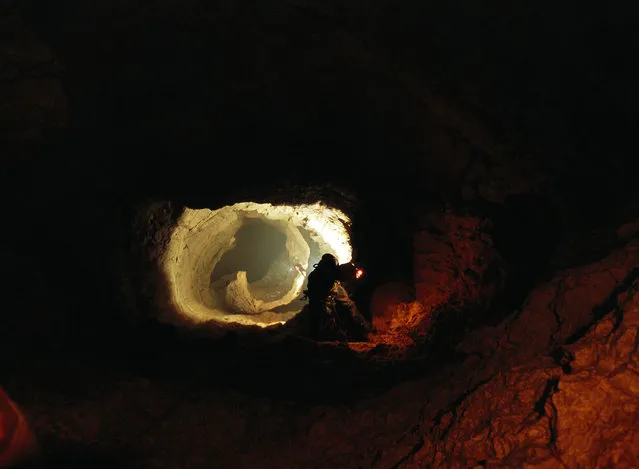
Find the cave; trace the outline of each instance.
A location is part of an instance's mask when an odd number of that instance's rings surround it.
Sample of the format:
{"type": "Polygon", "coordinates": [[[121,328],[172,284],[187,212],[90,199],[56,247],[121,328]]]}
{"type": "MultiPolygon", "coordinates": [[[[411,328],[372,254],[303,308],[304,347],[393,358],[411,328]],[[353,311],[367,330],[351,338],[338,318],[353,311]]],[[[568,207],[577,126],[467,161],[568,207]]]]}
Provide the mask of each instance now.
{"type": "MultiPolygon", "coordinates": [[[[155,297],[167,299],[155,304],[156,319],[182,326],[195,325],[200,328],[223,325],[230,323],[266,327],[277,324],[284,324],[301,312],[304,304],[302,298],[308,272],[324,253],[333,254],[341,265],[352,260],[349,231],[350,219],[340,210],[318,203],[311,205],[277,205],[246,202],[222,207],[215,210],[182,208],[174,224],[165,225],[162,232],[156,231],[152,236],[159,252],[160,264],[157,272],[147,274],[158,278],[155,297]]],[[[159,210],[170,210],[171,205],[155,203],[139,215],[144,221],[159,210]]]]}
{"type": "Polygon", "coordinates": [[[95,1],[5,0],[0,2],[0,182],[3,192],[3,302],[0,317],[0,467],[79,468],[435,468],[634,468],[639,467],[639,332],[639,186],[635,183],[638,94],[632,59],[639,44],[632,15],[621,6],[571,7],[545,3],[418,2],[260,3],[161,0],[95,1]],[[366,272],[352,287],[352,299],[375,328],[364,341],[313,341],[307,333],[306,277],[325,252],[366,272]]]}
{"type": "Polygon", "coordinates": [[[240,270],[246,271],[247,282],[255,282],[266,277],[270,267],[282,254],[285,248],[286,234],[274,226],[260,219],[245,219],[235,235],[237,243],[231,250],[223,254],[211,273],[211,282],[240,270]]]}

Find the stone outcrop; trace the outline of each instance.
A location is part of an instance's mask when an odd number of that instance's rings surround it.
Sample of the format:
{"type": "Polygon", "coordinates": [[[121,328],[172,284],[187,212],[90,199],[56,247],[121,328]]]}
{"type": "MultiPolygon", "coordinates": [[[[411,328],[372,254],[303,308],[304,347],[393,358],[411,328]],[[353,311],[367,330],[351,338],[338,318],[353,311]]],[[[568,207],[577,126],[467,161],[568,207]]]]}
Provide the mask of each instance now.
{"type": "Polygon", "coordinates": [[[490,220],[475,215],[456,213],[449,209],[444,212],[434,212],[422,218],[420,228],[414,238],[414,293],[399,285],[386,285],[378,290],[373,297],[373,319],[379,333],[376,339],[380,342],[414,344],[433,340],[436,335],[455,335],[463,332],[472,325],[480,321],[487,310],[495,304],[504,287],[506,276],[506,265],[493,245],[490,220]]]}
{"type": "Polygon", "coordinates": [[[638,363],[637,358],[639,322],[639,270],[638,245],[636,241],[595,264],[565,271],[531,294],[522,312],[515,313],[499,327],[479,329],[457,348],[468,355],[459,365],[433,374],[416,385],[402,385],[351,412],[334,412],[321,423],[326,432],[344,425],[343,439],[351,438],[349,446],[344,445],[341,456],[327,457],[331,464],[348,468],[343,458],[347,451],[355,451],[362,459],[363,466],[420,468],[425,467],[457,468],[586,467],[636,467],[638,462],[639,418],[638,363]],[[619,276],[611,282],[603,281],[612,272],[619,276]],[[365,433],[361,427],[365,421],[373,430],[365,433]],[[563,287],[568,278],[570,288],[563,287]]]}
{"type": "Polygon", "coordinates": [[[549,282],[540,286],[532,292],[521,309],[494,328],[481,328],[469,335],[459,347],[463,352],[483,356],[497,355],[501,357],[508,357],[509,362],[520,361],[549,351],[578,339],[579,335],[615,307],[618,296],[634,282],[639,264],[639,241],[635,240],[596,263],[567,270],[558,274],[549,282]]]}
{"type": "Polygon", "coordinates": [[[493,363],[488,374],[446,411],[441,413],[423,437],[423,446],[406,462],[405,467],[489,467],[502,468],[537,467],[542,468],[559,467],[631,468],[639,466],[639,362],[636,355],[639,347],[639,261],[636,243],[595,265],[567,272],[544,288],[532,293],[528,303],[530,308],[503,326],[505,335],[498,334],[499,340],[486,352],[493,356],[487,361],[493,363]],[[610,276],[613,271],[620,275],[617,280],[602,281],[602,276],[610,276]],[[569,289],[564,288],[555,281],[572,279],[569,289]],[[554,315],[557,320],[552,322],[545,314],[554,315]],[[548,290],[555,292],[550,302],[548,290]]]}
{"type": "Polygon", "coordinates": [[[498,252],[494,249],[490,232],[490,221],[476,216],[456,214],[451,211],[439,214],[433,214],[425,219],[414,239],[414,253],[415,257],[414,274],[416,299],[426,305],[436,305],[454,301],[462,305],[471,305],[486,306],[499,290],[504,278],[504,266],[498,252]]]}

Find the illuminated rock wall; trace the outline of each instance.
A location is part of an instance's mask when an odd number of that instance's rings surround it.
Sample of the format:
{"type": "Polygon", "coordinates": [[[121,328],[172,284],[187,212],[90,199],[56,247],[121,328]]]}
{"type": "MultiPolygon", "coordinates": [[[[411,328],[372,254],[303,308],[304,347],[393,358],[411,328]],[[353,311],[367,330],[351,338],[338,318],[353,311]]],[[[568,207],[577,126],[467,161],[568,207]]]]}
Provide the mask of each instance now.
{"type": "Polygon", "coordinates": [[[304,273],[294,270],[283,294],[277,299],[266,301],[256,298],[260,285],[249,284],[243,271],[238,272],[225,279],[218,279],[211,285],[211,273],[224,254],[235,246],[235,236],[245,217],[260,218],[269,223],[274,223],[281,228],[286,237],[288,271],[299,265],[306,271],[319,259],[311,259],[309,246],[298,230],[305,229],[319,246],[321,252],[333,252],[341,263],[351,261],[351,249],[348,231],[349,218],[341,211],[321,205],[277,206],[267,204],[239,203],[216,210],[201,209],[197,210],[185,209],[178,220],[162,258],[162,268],[166,274],[167,285],[159,287],[169,289],[171,308],[161,310],[159,318],[166,322],[204,323],[209,321],[264,326],[273,325],[285,322],[298,312],[279,314],[272,312],[275,308],[288,304],[301,295],[305,277],[304,273]]]}
{"type": "Polygon", "coordinates": [[[639,389],[637,352],[639,324],[639,245],[636,241],[598,263],[566,272],[532,293],[522,313],[513,315],[497,332],[488,329],[479,331],[460,348],[468,353],[479,354],[487,359],[475,374],[474,383],[462,399],[441,412],[424,437],[424,444],[405,466],[454,467],[471,467],[480,463],[492,467],[613,467],[630,468],[639,465],[639,389]]]}
{"type": "Polygon", "coordinates": [[[413,243],[414,256],[412,298],[407,300],[407,286],[399,284],[380,287],[373,298],[375,322],[384,342],[411,344],[432,341],[436,337],[443,342],[457,340],[465,329],[473,324],[481,322],[489,308],[495,308],[503,293],[507,274],[507,266],[495,248],[492,238],[492,227],[489,219],[473,215],[450,212],[446,213],[433,213],[421,218],[413,243]],[[383,307],[381,297],[385,289],[404,300],[392,300],[392,307],[383,307]]]}

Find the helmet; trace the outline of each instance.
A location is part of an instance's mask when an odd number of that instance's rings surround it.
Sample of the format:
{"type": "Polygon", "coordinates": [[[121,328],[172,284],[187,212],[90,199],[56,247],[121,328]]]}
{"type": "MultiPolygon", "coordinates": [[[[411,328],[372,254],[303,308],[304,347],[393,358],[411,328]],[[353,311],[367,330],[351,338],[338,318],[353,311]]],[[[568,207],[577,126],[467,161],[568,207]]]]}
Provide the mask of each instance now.
{"type": "Polygon", "coordinates": [[[325,253],[321,258],[320,263],[323,264],[331,264],[337,267],[338,263],[338,262],[334,255],[333,255],[329,253],[325,253]]]}

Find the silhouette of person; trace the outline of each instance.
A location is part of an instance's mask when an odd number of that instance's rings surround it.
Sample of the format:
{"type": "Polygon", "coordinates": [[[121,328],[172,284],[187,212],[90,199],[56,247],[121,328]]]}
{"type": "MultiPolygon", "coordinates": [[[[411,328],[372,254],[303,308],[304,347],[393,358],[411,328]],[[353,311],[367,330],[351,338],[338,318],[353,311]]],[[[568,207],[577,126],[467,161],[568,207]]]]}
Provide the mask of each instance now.
{"type": "Polygon", "coordinates": [[[368,333],[371,329],[370,325],[360,313],[355,303],[350,297],[340,280],[340,268],[336,258],[328,253],[323,255],[319,263],[314,265],[314,270],[309,274],[306,293],[309,303],[311,330],[311,337],[316,340],[364,341],[368,339],[368,333]]]}

